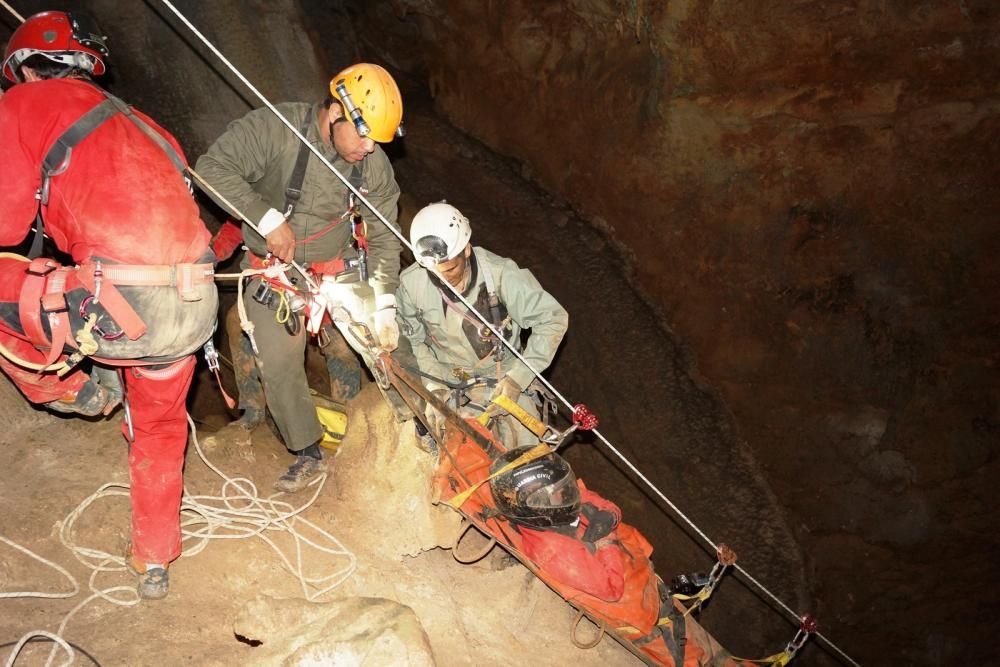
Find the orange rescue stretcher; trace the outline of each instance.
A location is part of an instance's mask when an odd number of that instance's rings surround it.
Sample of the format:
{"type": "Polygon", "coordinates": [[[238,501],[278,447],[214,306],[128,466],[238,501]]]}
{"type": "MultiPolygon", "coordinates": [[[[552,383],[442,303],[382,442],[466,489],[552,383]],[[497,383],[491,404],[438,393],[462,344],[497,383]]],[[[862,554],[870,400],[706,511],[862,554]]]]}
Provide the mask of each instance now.
{"type": "MultiPolygon", "coordinates": [[[[787,665],[810,633],[804,626],[781,653],[755,660],[733,657],[690,614],[707,596],[672,595],[654,570],[650,557],[653,548],[637,529],[623,522],[618,522],[616,539],[626,556],[624,591],[619,599],[609,602],[561,582],[543,567],[526,556],[522,536],[518,529],[497,510],[488,482],[494,460],[505,451],[503,445],[478,420],[461,417],[384,352],[377,358],[375,378],[385,387],[394,386],[419,419],[423,414],[417,397],[430,404],[444,416],[445,434],[438,446],[439,463],[433,481],[437,501],[449,505],[461,514],[465,522],[452,551],[459,562],[473,562],[486,555],[494,544],[499,544],[579,612],[571,628],[571,641],[580,648],[594,648],[607,633],[646,664],[676,667],[751,667],[755,665],[787,665]],[[464,536],[472,526],[490,539],[484,550],[471,557],[460,556],[458,552],[464,536]],[[595,638],[583,643],[577,636],[580,621],[586,616],[599,630],[595,638]],[[692,606],[685,606],[681,600],[693,600],[692,606]]],[[[551,450],[543,440],[531,451],[541,454],[551,450]]],[[[720,564],[729,557],[729,564],[735,560],[735,554],[723,555],[720,548],[720,564]]]]}

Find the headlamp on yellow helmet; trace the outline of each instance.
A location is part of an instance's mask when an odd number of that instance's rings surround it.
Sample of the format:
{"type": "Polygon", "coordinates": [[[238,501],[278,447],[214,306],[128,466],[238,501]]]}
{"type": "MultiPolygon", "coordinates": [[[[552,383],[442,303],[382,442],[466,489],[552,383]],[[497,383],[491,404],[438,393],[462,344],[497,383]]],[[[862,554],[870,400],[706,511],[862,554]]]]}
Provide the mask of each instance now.
{"type": "Polygon", "coordinates": [[[380,143],[387,143],[397,136],[402,137],[405,133],[402,124],[402,115],[403,111],[400,91],[391,75],[383,68],[377,65],[366,63],[360,63],[347,68],[333,77],[330,83],[330,93],[342,105],[345,117],[351,120],[362,137],[368,137],[380,143]]]}

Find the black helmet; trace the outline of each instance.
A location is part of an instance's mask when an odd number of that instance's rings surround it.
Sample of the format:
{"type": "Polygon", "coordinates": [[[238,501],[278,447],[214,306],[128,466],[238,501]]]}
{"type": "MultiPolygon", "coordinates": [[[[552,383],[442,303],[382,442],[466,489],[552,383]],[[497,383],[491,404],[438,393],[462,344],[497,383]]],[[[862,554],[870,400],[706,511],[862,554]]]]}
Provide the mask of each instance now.
{"type": "MultiPolygon", "coordinates": [[[[580,495],[575,476],[569,464],[555,453],[549,453],[490,479],[490,487],[498,510],[512,521],[534,528],[545,528],[571,524],[577,520],[580,510],[580,495]]],[[[494,473],[532,449],[532,447],[521,447],[507,452],[496,459],[491,466],[491,473],[494,473]]]]}

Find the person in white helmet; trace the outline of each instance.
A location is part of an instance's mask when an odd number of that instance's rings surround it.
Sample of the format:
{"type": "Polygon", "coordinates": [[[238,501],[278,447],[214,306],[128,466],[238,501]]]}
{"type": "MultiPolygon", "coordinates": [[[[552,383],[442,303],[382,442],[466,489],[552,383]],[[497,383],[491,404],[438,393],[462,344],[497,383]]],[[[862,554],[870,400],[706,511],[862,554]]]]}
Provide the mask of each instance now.
{"type": "MultiPolygon", "coordinates": [[[[531,367],[540,372],[549,366],[568,328],[568,313],[551,294],[544,290],[532,273],[506,258],[470,244],[471,228],[468,220],[457,208],[441,201],[422,208],[413,219],[409,236],[417,262],[402,271],[396,294],[399,321],[403,339],[410,345],[417,368],[422,374],[445,381],[440,383],[425,377],[428,388],[438,390],[455,381],[482,377],[484,385],[468,391],[471,406],[497,411],[489,406],[493,397],[502,393],[532,413],[539,414],[533,400],[524,392],[535,377],[531,369],[506,348],[444,283],[458,292],[520,351],[531,367]],[[530,329],[530,335],[522,346],[522,331],[530,329]]],[[[506,442],[508,447],[533,443],[531,432],[522,427],[516,428],[516,442],[506,442]]]]}

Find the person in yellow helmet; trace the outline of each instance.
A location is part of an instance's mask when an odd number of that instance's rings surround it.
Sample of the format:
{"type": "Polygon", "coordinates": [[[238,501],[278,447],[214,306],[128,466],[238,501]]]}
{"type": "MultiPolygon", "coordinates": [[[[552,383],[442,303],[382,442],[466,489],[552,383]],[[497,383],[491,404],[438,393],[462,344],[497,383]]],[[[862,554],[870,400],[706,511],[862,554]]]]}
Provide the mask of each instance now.
{"type": "MultiPolygon", "coordinates": [[[[255,268],[292,260],[314,271],[317,281],[336,285],[352,304],[352,318],[367,323],[380,346],[391,351],[398,343],[394,292],[398,283],[400,244],[395,235],[319,160],[269,108],[257,109],[232,122],[196,164],[200,175],[260,230],[243,224],[243,242],[248,250],[240,265],[255,268]]],[[[379,65],[363,63],[346,68],[331,79],[327,100],[315,103],[284,103],[275,107],[395,227],[399,190],[388,158],[379,145],[402,135],[402,98],[393,77],[379,65]]],[[[279,491],[298,492],[327,470],[319,444],[324,435],[309,390],[303,360],[309,327],[296,299],[303,282],[293,270],[286,285],[256,277],[245,285],[244,303],[257,347],[257,368],[267,404],[285,446],[296,458],[274,485],[279,491]]],[[[347,340],[370,365],[371,359],[353,337],[347,340]]],[[[221,199],[216,202],[236,216],[221,199]]]]}

